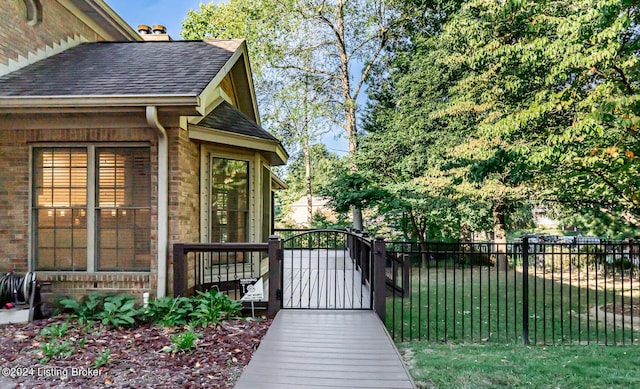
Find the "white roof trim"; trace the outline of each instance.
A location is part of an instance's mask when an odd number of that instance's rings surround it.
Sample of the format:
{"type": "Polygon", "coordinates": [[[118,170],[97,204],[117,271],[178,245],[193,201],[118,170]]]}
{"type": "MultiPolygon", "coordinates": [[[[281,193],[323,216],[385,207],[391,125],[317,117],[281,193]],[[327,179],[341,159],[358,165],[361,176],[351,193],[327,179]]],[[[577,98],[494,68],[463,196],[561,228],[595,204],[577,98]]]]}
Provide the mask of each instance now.
{"type": "Polygon", "coordinates": [[[67,39],[53,44],[51,46],[47,45],[44,49],[39,49],[35,52],[31,52],[25,57],[20,55],[17,60],[9,60],[7,65],[0,64],[0,77],[25,67],[36,62],[46,58],[60,53],[68,49],[76,46],[82,43],[88,42],[88,39],[80,35],[75,35],[72,37],[67,37],[67,39]]]}

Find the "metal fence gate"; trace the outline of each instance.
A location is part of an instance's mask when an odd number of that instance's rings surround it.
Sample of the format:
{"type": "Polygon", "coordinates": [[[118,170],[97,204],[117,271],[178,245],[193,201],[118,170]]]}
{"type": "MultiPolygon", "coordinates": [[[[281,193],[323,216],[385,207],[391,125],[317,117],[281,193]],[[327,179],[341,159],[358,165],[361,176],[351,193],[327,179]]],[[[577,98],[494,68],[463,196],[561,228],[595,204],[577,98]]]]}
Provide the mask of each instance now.
{"type": "Polygon", "coordinates": [[[373,309],[373,291],[372,282],[374,261],[373,250],[373,241],[366,236],[343,230],[326,229],[306,231],[283,239],[280,246],[281,270],[280,288],[282,309],[312,309],[335,310],[373,309]]]}

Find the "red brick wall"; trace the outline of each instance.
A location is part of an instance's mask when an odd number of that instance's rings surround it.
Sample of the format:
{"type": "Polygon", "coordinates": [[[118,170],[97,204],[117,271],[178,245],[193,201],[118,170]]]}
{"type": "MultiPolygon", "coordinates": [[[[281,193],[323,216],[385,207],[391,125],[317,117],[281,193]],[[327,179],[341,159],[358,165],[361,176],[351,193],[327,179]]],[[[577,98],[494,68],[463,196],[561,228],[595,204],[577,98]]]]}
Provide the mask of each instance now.
{"type": "MultiPolygon", "coordinates": [[[[26,130],[0,131],[0,159],[3,163],[3,167],[0,171],[0,273],[12,270],[23,273],[28,269],[28,247],[29,243],[28,216],[30,211],[29,196],[29,146],[35,142],[59,142],[63,143],[80,142],[84,143],[125,141],[148,142],[151,148],[152,178],[152,189],[157,188],[157,136],[154,130],[146,128],[134,129],[83,129],[61,130],[26,130]]],[[[152,216],[151,273],[74,273],[38,272],[38,279],[52,281],[51,287],[47,288],[52,294],[44,297],[49,300],[58,295],[70,295],[76,297],[95,291],[132,293],[139,297],[143,291],[155,296],[157,273],[157,247],[155,242],[157,221],[157,192],[152,190],[152,216]]],[[[175,183],[170,183],[170,190],[176,193],[180,190],[175,183]]],[[[172,214],[178,211],[179,204],[172,204],[172,214]]],[[[172,224],[170,228],[172,237],[178,227],[172,224]]]]}
{"type": "MultiPolygon", "coordinates": [[[[198,144],[189,140],[187,131],[180,129],[170,129],[169,133],[170,143],[170,181],[169,185],[170,191],[169,203],[170,235],[169,240],[171,248],[174,243],[194,243],[200,241],[200,148],[198,144]]],[[[173,266],[172,253],[170,253],[168,264],[168,294],[173,295],[173,281],[172,272],[173,266]]],[[[187,277],[188,287],[193,287],[194,283],[193,277],[187,277]]],[[[193,274],[194,263],[189,263],[189,274],[193,274]]],[[[193,259],[193,256],[187,257],[193,259]]]]}
{"type": "Polygon", "coordinates": [[[0,64],[6,65],[9,59],[17,60],[19,55],[26,57],[29,53],[52,45],[75,35],[80,35],[91,41],[96,41],[101,39],[97,34],[55,0],[41,0],[42,8],[42,22],[34,26],[30,26],[25,17],[25,4],[20,0],[1,0],[0,5],[0,64]]]}

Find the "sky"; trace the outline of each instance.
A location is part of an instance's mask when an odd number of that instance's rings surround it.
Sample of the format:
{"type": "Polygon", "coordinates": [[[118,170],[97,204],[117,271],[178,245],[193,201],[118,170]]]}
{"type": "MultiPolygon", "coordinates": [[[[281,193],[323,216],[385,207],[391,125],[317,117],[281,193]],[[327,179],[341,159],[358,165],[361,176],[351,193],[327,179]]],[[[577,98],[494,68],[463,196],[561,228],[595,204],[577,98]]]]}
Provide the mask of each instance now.
{"type": "MultiPolygon", "coordinates": [[[[207,4],[211,0],[105,0],[105,2],[135,30],[137,31],[137,26],[143,24],[151,26],[155,24],[164,25],[172,39],[177,40],[182,39],[180,33],[183,20],[190,9],[198,10],[201,3],[207,4]]],[[[342,136],[338,138],[333,134],[329,133],[322,137],[321,142],[325,144],[329,150],[340,155],[346,155],[348,152],[348,144],[346,137],[342,136]]],[[[215,3],[223,2],[223,0],[214,0],[215,3]]]]}
{"type": "Polygon", "coordinates": [[[136,31],[139,24],[145,24],[151,26],[155,24],[160,24],[166,26],[168,34],[175,40],[181,39],[180,34],[182,22],[190,8],[198,11],[200,3],[207,3],[210,1],[204,0],[105,0],[107,4],[127,22],[136,31]]]}

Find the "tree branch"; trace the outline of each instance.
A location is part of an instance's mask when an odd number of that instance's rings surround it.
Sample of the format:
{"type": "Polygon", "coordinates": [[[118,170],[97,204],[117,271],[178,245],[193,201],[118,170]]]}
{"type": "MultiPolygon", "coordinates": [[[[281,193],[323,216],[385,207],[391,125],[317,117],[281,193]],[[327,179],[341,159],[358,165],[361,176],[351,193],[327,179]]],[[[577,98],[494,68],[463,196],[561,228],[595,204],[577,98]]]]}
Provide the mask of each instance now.
{"type": "Polygon", "coordinates": [[[620,67],[616,65],[612,65],[612,67],[620,77],[620,81],[622,82],[626,89],[628,93],[632,95],[635,94],[634,90],[632,86],[626,76],[624,72],[620,67]]]}
{"type": "Polygon", "coordinates": [[[634,204],[633,200],[629,199],[628,196],[625,195],[623,191],[616,186],[615,183],[610,180],[606,177],[605,177],[603,173],[598,171],[592,171],[591,173],[602,180],[606,185],[614,191],[614,193],[627,202],[631,204],[634,204]]]}
{"type": "Polygon", "coordinates": [[[338,121],[333,117],[327,114],[323,114],[323,117],[335,125],[345,130],[346,130],[344,123],[338,121]]]}
{"type": "Polygon", "coordinates": [[[380,33],[380,41],[376,51],[369,60],[354,91],[353,99],[356,100],[362,87],[364,83],[368,77],[368,75],[373,67],[373,65],[383,50],[386,45],[388,38],[387,34],[387,30],[383,29],[380,33]]]}
{"type": "Polygon", "coordinates": [[[312,74],[317,74],[326,76],[332,78],[339,79],[336,75],[328,71],[302,66],[292,65],[275,65],[274,67],[278,69],[289,70],[296,70],[307,73],[312,74]]]}

